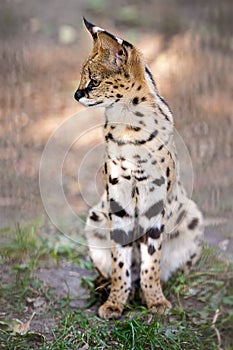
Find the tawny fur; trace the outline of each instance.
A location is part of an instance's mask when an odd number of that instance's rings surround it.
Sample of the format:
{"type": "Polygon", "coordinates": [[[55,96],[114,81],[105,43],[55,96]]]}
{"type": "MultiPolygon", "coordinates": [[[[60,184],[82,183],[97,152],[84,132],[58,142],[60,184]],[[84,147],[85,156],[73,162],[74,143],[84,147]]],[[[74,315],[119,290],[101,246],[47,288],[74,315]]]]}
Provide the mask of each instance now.
{"type": "Polygon", "coordinates": [[[131,264],[137,260],[142,294],[147,307],[153,312],[162,312],[171,306],[164,296],[160,281],[165,281],[178,269],[182,267],[189,268],[197,261],[201,253],[203,236],[203,221],[201,213],[194,202],[188,198],[179,180],[179,169],[173,137],[173,116],[167,104],[159,94],[150,71],[138,49],[131,44],[85,21],[86,26],[93,38],[93,49],[83,66],[80,85],[74,97],[85,106],[106,106],[104,134],[106,142],[106,156],[104,170],[105,191],[100,202],[90,210],[86,226],[86,234],[92,261],[100,273],[106,277],[111,277],[111,291],[107,301],[99,308],[99,315],[104,318],[116,318],[120,316],[129,297],[133,278],[131,264]],[[134,250],[135,246],[139,246],[140,258],[136,260],[134,250]]]}

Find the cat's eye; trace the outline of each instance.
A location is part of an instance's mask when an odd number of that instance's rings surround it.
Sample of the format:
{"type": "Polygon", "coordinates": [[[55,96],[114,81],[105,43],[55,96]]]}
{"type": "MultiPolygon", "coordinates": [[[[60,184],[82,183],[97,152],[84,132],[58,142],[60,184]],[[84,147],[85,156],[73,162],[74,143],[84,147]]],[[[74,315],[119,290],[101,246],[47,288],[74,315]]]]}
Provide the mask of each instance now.
{"type": "Polygon", "coordinates": [[[91,84],[92,82],[93,86],[98,86],[100,82],[98,81],[100,80],[95,79],[91,79],[91,84]]]}
{"type": "Polygon", "coordinates": [[[93,89],[93,88],[98,86],[100,83],[100,81],[96,79],[91,79],[87,87],[89,90],[93,89]]]}

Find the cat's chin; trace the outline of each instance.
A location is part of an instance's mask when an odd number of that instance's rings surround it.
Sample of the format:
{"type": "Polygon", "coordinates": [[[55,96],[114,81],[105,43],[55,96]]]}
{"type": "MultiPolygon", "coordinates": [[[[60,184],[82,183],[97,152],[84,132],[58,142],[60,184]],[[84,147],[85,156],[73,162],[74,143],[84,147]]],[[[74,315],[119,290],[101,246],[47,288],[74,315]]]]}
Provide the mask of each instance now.
{"type": "Polygon", "coordinates": [[[111,104],[110,103],[109,101],[93,101],[84,97],[83,97],[79,99],[79,101],[83,106],[88,107],[107,107],[111,104]]]}

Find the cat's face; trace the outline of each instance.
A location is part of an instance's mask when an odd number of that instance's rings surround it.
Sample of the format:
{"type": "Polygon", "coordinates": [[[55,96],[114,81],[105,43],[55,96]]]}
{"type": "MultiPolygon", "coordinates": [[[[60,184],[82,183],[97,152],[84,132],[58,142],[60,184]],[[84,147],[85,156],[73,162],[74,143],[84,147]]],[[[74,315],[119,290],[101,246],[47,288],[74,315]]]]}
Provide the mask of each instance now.
{"type": "Polygon", "coordinates": [[[79,86],[75,94],[75,99],[87,107],[94,106],[102,106],[106,107],[121,100],[130,98],[132,83],[136,80],[143,80],[143,62],[141,55],[135,47],[129,43],[116,37],[102,29],[91,24],[84,20],[85,26],[91,34],[93,38],[93,48],[83,66],[81,73],[81,77],[79,86]]]}

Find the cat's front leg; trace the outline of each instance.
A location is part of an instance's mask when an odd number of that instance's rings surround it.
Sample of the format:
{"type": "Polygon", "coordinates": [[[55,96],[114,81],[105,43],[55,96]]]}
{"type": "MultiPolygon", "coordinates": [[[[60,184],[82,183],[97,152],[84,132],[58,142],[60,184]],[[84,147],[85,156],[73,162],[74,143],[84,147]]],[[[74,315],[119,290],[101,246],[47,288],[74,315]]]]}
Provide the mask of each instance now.
{"type": "Polygon", "coordinates": [[[140,244],[141,256],[141,265],[140,282],[141,286],[142,296],[146,304],[148,309],[154,313],[163,313],[167,309],[171,308],[171,304],[165,297],[162,290],[160,279],[160,268],[161,252],[164,229],[164,225],[160,224],[159,219],[157,219],[154,224],[151,225],[145,229],[145,233],[141,240],[140,244]]]}
{"type": "Polygon", "coordinates": [[[112,254],[112,278],[111,289],[110,294],[106,302],[100,307],[98,312],[100,317],[106,319],[115,319],[119,318],[122,314],[125,304],[127,303],[131,288],[131,270],[130,272],[131,260],[132,246],[123,246],[114,242],[113,241],[112,254]]]}
{"type": "Polygon", "coordinates": [[[111,221],[111,240],[112,244],[111,251],[111,263],[112,269],[111,289],[110,294],[107,300],[99,309],[99,316],[106,319],[115,318],[115,319],[120,317],[123,311],[124,307],[128,300],[131,289],[131,267],[132,245],[134,239],[133,234],[133,224],[131,216],[116,202],[110,206],[112,211],[110,215],[111,221]]]}

